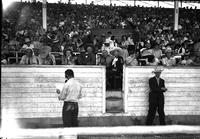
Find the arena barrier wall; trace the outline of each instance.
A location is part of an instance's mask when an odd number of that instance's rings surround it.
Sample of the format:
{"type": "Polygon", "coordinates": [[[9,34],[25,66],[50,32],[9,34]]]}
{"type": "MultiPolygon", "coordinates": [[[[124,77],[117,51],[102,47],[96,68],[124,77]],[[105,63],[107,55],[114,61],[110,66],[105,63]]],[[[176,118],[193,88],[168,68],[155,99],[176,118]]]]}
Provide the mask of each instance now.
{"type": "Polygon", "coordinates": [[[15,118],[30,118],[53,117],[61,117],[61,113],[63,102],[58,100],[58,96],[55,91],[57,85],[63,85],[65,80],[64,73],[66,69],[72,69],[74,72],[76,77],[80,82],[83,86],[83,97],[80,101],[79,106],[79,116],[86,116],[86,117],[102,115],[102,113],[105,113],[105,68],[102,66],[60,66],[2,66],[2,70],[1,75],[2,75],[1,82],[1,100],[2,116],[5,114],[15,118]]]}
{"type": "MultiPolygon", "coordinates": [[[[62,124],[61,113],[63,102],[58,100],[56,92],[55,92],[57,84],[63,84],[65,80],[64,75],[64,71],[69,68],[74,70],[75,76],[83,85],[83,97],[79,104],[79,117],[86,118],[85,120],[89,126],[100,125],[109,125],[108,122],[111,122],[111,125],[116,125],[112,122],[122,119],[123,121],[127,121],[127,124],[120,123],[118,125],[132,125],[131,121],[124,118],[127,117],[132,117],[130,119],[137,117],[142,117],[139,124],[143,124],[148,110],[148,92],[149,94],[148,78],[155,76],[152,72],[154,67],[124,67],[123,91],[124,113],[105,113],[106,94],[105,83],[105,67],[101,66],[66,66],[62,65],[50,66],[12,66],[2,66],[1,76],[1,118],[6,117],[18,118],[24,120],[26,118],[29,123],[31,118],[35,121],[40,122],[44,122],[44,124],[48,124],[52,122],[62,124]],[[88,118],[94,117],[93,124],[88,118]],[[114,118],[118,116],[118,120],[114,118]],[[99,117],[100,121],[96,121],[99,117]],[[34,119],[41,119],[38,121],[34,119]],[[57,120],[51,120],[57,118],[57,120]]],[[[171,68],[165,68],[161,76],[165,80],[165,84],[168,90],[165,94],[165,111],[167,118],[172,120],[171,124],[187,124],[200,125],[200,67],[173,67],[171,68]]],[[[166,124],[170,124],[168,120],[166,124]]]]}
{"type": "MultiPolygon", "coordinates": [[[[165,68],[160,77],[165,80],[165,85],[168,91],[164,93],[165,97],[165,115],[180,115],[197,116],[200,118],[200,67],[172,67],[170,68],[165,68]]],[[[125,113],[129,113],[136,116],[146,116],[148,111],[148,100],[149,90],[148,79],[154,76],[153,72],[153,67],[127,67],[123,69],[125,78],[124,87],[125,96],[124,100],[125,108],[125,113]]]]}

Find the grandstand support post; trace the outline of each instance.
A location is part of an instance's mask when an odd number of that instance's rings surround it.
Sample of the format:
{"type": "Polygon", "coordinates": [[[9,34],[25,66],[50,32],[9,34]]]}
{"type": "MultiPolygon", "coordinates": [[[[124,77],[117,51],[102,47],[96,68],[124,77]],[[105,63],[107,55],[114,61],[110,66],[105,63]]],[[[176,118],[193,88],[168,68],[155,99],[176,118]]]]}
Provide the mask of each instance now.
{"type": "Polygon", "coordinates": [[[136,6],[136,0],[134,0],[134,6],[136,6]]]}
{"type": "Polygon", "coordinates": [[[178,31],[178,26],[179,12],[179,1],[174,1],[174,30],[177,31],[178,31]]]}
{"type": "Polygon", "coordinates": [[[47,7],[46,0],[43,0],[42,8],[43,6],[42,11],[42,15],[43,17],[42,16],[43,20],[43,28],[46,32],[47,30],[47,7]]]}
{"type": "Polygon", "coordinates": [[[159,0],[158,1],[157,5],[158,3],[158,9],[160,5],[159,4],[159,0]]]}

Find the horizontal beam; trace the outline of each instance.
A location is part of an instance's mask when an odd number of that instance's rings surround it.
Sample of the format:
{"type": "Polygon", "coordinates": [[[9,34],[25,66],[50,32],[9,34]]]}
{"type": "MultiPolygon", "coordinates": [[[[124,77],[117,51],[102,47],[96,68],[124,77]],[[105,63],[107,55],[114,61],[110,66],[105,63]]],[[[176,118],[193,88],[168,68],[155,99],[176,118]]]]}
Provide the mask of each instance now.
{"type": "Polygon", "coordinates": [[[59,136],[88,135],[119,135],[123,134],[130,135],[142,135],[147,134],[145,135],[160,134],[175,134],[173,133],[180,134],[200,134],[200,126],[191,126],[173,125],[170,125],[166,126],[134,126],[114,127],[92,127],[68,128],[57,128],[37,129],[17,129],[13,131],[16,131],[11,133],[13,134],[10,134],[11,129],[4,131],[6,132],[0,132],[1,133],[0,137],[48,137],[59,136]]]}

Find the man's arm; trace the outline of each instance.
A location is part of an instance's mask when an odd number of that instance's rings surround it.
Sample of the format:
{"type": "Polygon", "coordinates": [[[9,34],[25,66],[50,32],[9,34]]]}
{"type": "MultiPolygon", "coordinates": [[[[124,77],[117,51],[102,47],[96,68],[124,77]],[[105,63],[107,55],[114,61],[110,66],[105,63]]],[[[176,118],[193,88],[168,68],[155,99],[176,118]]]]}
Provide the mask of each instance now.
{"type": "Polygon", "coordinates": [[[58,97],[60,101],[61,100],[65,100],[67,95],[67,91],[68,89],[67,84],[65,84],[61,92],[58,97]]]}

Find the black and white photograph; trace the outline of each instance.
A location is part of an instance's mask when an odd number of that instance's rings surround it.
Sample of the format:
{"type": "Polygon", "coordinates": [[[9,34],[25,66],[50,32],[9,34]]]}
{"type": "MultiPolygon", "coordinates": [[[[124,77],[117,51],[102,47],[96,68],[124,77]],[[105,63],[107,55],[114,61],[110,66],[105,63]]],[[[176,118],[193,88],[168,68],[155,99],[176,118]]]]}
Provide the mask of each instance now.
{"type": "Polygon", "coordinates": [[[0,97],[0,139],[200,139],[200,0],[195,0],[1,0],[1,90],[0,97]]]}

